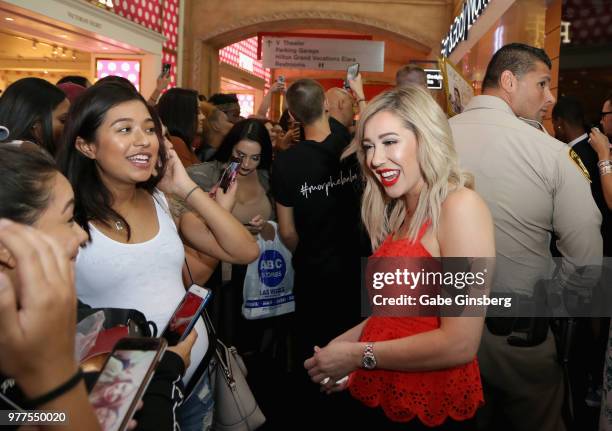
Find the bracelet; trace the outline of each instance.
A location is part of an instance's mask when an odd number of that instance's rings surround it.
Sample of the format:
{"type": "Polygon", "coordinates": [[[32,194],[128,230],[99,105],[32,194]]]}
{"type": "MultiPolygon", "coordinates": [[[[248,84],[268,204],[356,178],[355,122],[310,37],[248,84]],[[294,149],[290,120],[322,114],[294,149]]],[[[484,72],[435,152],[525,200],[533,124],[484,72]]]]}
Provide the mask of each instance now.
{"type": "Polygon", "coordinates": [[[186,202],[187,200],[193,192],[200,188],[198,185],[196,185],[187,193],[183,200],[186,202]]]}
{"type": "Polygon", "coordinates": [[[600,176],[602,176],[607,175],[612,173],[612,165],[607,165],[605,166],[599,167],[600,176]]]}
{"type": "Polygon", "coordinates": [[[608,160],[610,159],[606,160],[599,160],[597,164],[599,168],[602,168],[606,166],[612,166],[612,160],[608,160]]]}
{"type": "Polygon", "coordinates": [[[83,378],[83,374],[81,369],[79,368],[77,372],[69,379],[67,381],[56,388],[34,399],[26,401],[24,404],[31,409],[47,403],[63,395],[67,392],[74,388],[83,378]]]}

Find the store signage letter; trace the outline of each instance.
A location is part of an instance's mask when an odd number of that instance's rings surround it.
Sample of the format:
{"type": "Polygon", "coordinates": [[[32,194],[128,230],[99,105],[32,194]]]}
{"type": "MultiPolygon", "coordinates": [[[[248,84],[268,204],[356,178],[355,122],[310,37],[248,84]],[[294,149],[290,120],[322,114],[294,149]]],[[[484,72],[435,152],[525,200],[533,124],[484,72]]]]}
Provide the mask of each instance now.
{"type": "Polygon", "coordinates": [[[471,27],[481,15],[485,9],[492,0],[466,0],[463,5],[462,11],[454,20],[447,35],[442,41],[441,55],[447,58],[461,41],[467,40],[468,36],[468,32],[471,27]]]}

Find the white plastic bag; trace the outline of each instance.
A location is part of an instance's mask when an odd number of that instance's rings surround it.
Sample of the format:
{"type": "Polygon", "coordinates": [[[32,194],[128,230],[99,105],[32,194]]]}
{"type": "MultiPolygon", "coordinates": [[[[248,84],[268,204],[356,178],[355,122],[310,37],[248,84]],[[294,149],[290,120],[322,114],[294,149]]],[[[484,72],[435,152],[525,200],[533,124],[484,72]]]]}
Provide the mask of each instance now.
{"type": "Polygon", "coordinates": [[[247,319],[259,319],[282,315],[295,311],[295,302],[293,292],[294,271],[291,261],[292,255],[279,238],[277,223],[269,221],[275,231],[274,239],[270,241],[264,240],[259,234],[257,240],[260,251],[260,257],[248,266],[244,282],[242,314],[247,319]]]}

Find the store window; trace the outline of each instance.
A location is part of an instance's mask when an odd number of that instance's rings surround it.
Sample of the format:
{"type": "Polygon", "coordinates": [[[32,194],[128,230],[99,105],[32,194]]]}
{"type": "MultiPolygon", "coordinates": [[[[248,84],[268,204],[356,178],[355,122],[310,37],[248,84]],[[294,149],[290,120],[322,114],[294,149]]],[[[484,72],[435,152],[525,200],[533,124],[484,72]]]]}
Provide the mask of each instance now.
{"type": "Polygon", "coordinates": [[[140,91],[140,75],[141,65],[139,60],[106,59],[96,59],[96,79],[100,79],[111,75],[120,76],[127,79],[140,91]]]}
{"type": "Polygon", "coordinates": [[[237,96],[239,103],[242,117],[246,118],[249,116],[254,114],[254,109],[255,99],[253,94],[237,94],[237,96]]]}
{"type": "Polygon", "coordinates": [[[225,47],[219,51],[219,58],[220,62],[228,64],[246,71],[253,75],[265,80],[265,87],[269,89],[271,78],[271,73],[270,69],[264,68],[261,60],[257,60],[257,37],[252,37],[225,47]]]}

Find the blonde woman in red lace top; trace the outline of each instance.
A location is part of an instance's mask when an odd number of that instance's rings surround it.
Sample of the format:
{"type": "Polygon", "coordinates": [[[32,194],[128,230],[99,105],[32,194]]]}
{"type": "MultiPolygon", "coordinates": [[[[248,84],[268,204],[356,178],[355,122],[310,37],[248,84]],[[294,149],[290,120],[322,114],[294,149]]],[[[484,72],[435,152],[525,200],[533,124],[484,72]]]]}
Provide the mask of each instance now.
{"type": "MultiPolygon", "coordinates": [[[[347,152],[357,152],[366,182],[362,205],[362,218],[371,240],[375,256],[434,257],[495,257],[493,221],[486,204],[472,189],[471,177],[460,170],[446,116],[428,93],[419,87],[410,85],[381,94],[369,104],[361,117],[353,144],[347,152]]],[[[315,347],[313,356],[304,363],[312,380],[328,392],[337,392],[348,388],[352,396],[366,406],[354,412],[364,426],[369,422],[386,427],[377,429],[418,429],[430,427],[441,427],[449,429],[469,429],[474,426],[474,414],[484,401],[476,355],[483,326],[484,317],[371,317],[332,340],[325,348],[315,347]]]]}

